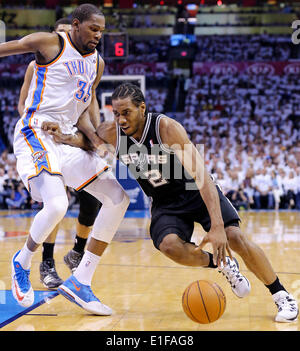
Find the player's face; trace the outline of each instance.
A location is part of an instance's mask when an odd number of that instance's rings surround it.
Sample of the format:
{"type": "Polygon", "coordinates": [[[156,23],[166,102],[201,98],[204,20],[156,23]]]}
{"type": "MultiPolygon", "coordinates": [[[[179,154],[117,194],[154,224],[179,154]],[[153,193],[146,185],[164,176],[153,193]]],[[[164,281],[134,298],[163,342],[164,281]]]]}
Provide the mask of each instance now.
{"type": "Polygon", "coordinates": [[[71,29],[71,24],[59,24],[56,29],[56,32],[69,32],[71,29]]]}
{"type": "Polygon", "coordinates": [[[123,99],[112,100],[113,113],[116,121],[126,135],[134,137],[136,139],[140,139],[142,135],[144,127],[145,121],[145,114],[146,106],[143,101],[138,107],[132,103],[131,99],[132,98],[128,97],[123,99]]]}
{"type": "Polygon", "coordinates": [[[92,15],[89,20],[87,20],[81,23],[76,19],[73,20],[72,31],[72,35],[73,33],[72,39],[74,40],[77,47],[84,52],[88,52],[94,50],[98,44],[101,38],[102,34],[105,29],[105,20],[104,16],[96,15],[92,15]]]}

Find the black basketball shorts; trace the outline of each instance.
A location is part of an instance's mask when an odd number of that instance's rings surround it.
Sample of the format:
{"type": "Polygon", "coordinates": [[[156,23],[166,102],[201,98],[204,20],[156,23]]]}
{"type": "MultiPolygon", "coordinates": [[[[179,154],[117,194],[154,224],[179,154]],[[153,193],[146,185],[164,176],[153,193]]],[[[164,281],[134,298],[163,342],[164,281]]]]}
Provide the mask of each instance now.
{"type": "MultiPolygon", "coordinates": [[[[152,207],[150,233],[154,245],[158,250],[160,244],[165,236],[169,234],[177,234],[183,241],[190,242],[194,229],[194,222],[200,223],[205,231],[208,232],[211,226],[210,217],[206,207],[203,201],[199,201],[199,207],[197,210],[189,211],[188,210],[184,213],[178,213],[167,210],[158,206],[152,207]]],[[[225,228],[229,226],[239,226],[240,218],[236,210],[231,203],[220,190],[217,185],[217,189],[219,194],[221,211],[225,228]]]]}

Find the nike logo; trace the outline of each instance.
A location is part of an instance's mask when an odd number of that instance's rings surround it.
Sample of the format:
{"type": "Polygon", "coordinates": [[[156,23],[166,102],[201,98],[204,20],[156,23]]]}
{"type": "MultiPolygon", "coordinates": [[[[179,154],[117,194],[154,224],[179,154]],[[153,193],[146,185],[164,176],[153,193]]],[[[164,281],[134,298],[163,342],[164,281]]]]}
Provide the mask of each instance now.
{"type": "Polygon", "coordinates": [[[22,301],[24,299],[24,295],[22,296],[19,294],[18,287],[15,281],[14,279],[14,281],[15,290],[17,297],[18,301],[22,301]]]}
{"type": "Polygon", "coordinates": [[[71,280],[71,281],[74,286],[76,290],[76,291],[80,291],[81,287],[77,287],[73,280],[71,280]]]}

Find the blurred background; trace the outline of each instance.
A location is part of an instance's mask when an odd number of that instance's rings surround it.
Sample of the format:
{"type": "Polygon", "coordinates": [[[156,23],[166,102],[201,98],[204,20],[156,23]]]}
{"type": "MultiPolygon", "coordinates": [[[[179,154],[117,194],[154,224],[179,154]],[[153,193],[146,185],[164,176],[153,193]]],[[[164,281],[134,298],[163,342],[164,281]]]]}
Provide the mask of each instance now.
{"type": "MultiPolygon", "coordinates": [[[[100,7],[106,18],[106,31],[98,48],[106,63],[103,81],[97,90],[98,98],[104,118],[108,118],[103,105],[109,106],[109,93],[107,102],[103,97],[112,90],[117,81],[109,78],[119,76],[126,77],[133,76],[144,77],[146,101],[149,111],[163,113],[182,122],[194,144],[203,144],[206,165],[237,210],[300,210],[300,141],[299,137],[300,113],[300,46],[297,39],[297,21],[300,17],[300,2],[271,0],[267,1],[245,0],[155,1],[106,0],[89,2],[100,7]]],[[[16,122],[20,117],[17,110],[19,94],[27,66],[35,55],[27,54],[0,58],[0,209],[37,209],[42,205],[34,202],[20,181],[16,169],[12,146],[13,133],[16,122]]],[[[6,1],[0,0],[0,18],[5,25],[5,41],[17,39],[32,32],[51,31],[56,20],[69,16],[75,7],[88,1],[26,0],[6,1]]],[[[131,196],[130,209],[147,209],[147,202],[136,183],[132,185],[129,180],[125,185],[131,196]]],[[[78,206],[76,193],[69,188],[70,209],[78,206]]]]}

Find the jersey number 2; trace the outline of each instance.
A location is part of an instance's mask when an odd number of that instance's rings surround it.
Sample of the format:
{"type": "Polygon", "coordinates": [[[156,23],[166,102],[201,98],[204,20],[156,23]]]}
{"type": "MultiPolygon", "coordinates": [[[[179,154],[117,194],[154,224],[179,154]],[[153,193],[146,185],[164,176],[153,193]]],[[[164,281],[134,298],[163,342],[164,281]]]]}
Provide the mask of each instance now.
{"type": "Polygon", "coordinates": [[[144,172],[145,176],[149,179],[148,180],[153,187],[158,187],[168,183],[168,181],[164,178],[162,176],[159,170],[155,169],[153,170],[152,170],[144,172]]]}

